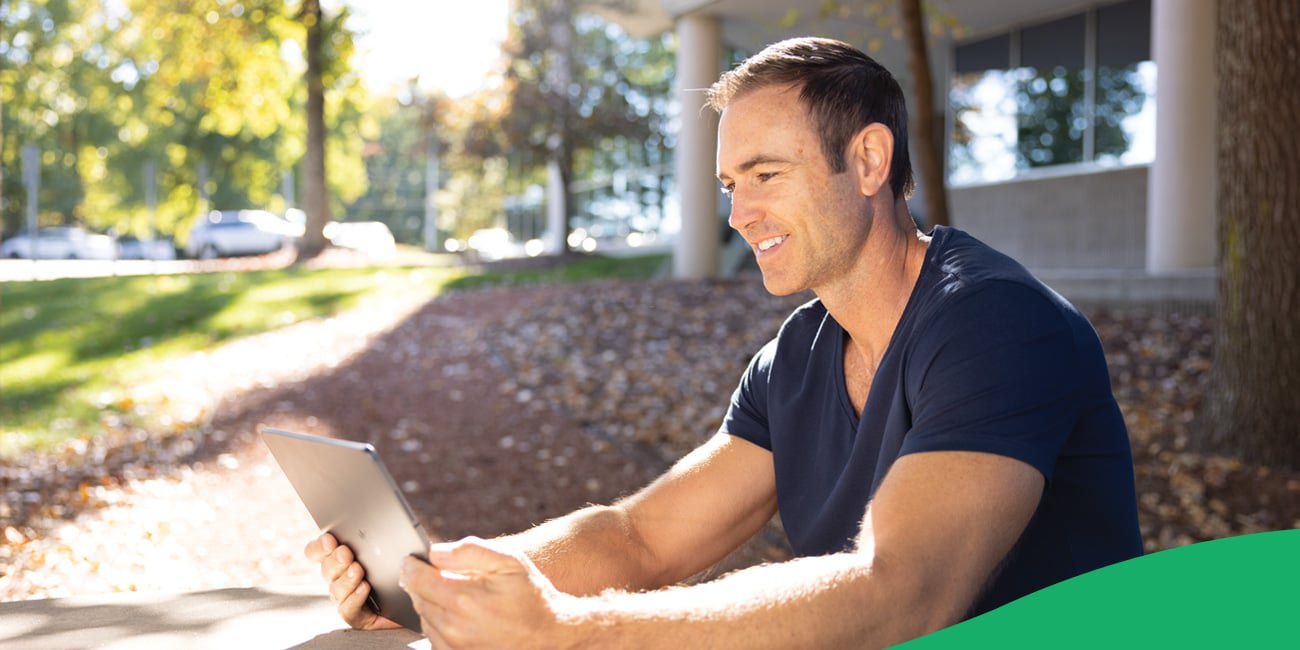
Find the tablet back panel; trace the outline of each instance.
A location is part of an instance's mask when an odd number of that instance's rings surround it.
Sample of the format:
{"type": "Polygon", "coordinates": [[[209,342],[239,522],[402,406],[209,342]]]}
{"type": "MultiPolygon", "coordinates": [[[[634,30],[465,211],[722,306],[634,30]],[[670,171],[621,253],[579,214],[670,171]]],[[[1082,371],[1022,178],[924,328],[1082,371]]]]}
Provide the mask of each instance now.
{"type": "Polygon", "coordinates": [[[310,435],[262,427],[263,439],[319,527],[352,549],[371,586],[371,607],[387,618],[413,630],[420,631],[420,622],[408,596],[398,585],[401,560],[409,554],[426,560],[429,540],[373,447],[369,444],[310,435]]]}

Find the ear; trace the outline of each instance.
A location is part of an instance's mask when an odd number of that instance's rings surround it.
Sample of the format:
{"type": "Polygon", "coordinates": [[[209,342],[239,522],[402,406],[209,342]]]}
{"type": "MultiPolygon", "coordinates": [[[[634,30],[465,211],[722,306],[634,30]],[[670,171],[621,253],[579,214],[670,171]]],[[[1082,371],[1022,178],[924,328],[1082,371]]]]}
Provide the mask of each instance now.
{"type": "Polygon", "coordinates": [[[887,190],[894,143],[892,134],[886,126],[880,123],[872,123],[860,130],[851,141],[848,158],[849,170],[854,174],[860,191],[864,196],[873,197],[884,189],[887,190]]]}

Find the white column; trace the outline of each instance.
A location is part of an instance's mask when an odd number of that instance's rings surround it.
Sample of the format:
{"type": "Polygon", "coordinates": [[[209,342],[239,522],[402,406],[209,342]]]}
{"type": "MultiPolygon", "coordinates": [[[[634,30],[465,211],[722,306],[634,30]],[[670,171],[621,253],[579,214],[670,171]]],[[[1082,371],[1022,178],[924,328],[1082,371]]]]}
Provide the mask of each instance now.
{"type": "Polygon", "coordinates": [[[1213,0],[1154,0],[1152,7],[1153,57],[1157,67],[1156,114],[1156,157],[1150,168],[1148,191],[1147,244],[1147,271],[1157,274],[1214,266],[1217,252],[1216,233],[1216,147],[1215,4],[1213,0]]]}
{"type": "Polygon", "coordinates": [[[721,29],[717,18],[693,14],[680,17],[677,22],[678,47],[677,56],[677,92],[681,108],[681,126],[675,150],[675,176],[680,198],[681,228],[674,250],[674,276],[680,278],[705,278],[715,276],[719,270],[721,222],[717,215],[716,149],[718,115],[704,107],[706,89],[718,78],[721,65],[721,29]]]}
{"type": "Polygon", "coordinates": [[[544,239],[544,252],[553,255],[558,255],[566,251],[566,241],[568,234],[568,226],[567,219],[568,211],[565,188],[559,163],[553,159],[547,161],[546,208],[546,217],[547,221],[544,239]]]}

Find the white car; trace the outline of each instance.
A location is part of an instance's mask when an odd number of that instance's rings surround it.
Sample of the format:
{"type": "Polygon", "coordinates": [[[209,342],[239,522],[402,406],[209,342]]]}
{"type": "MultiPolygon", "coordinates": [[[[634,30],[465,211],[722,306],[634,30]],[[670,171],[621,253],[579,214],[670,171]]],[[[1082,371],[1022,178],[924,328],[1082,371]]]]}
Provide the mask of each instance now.
{"type": "Polygon", "coordinates": [[[396,255],[396,243],[391,231],[385,223],[373,221],[363,222],[332,222],[324,226],[323,234],[334,246],[356,250],[376,258],[388,258],[396,255]]]}
{"type": "Polygon", "coordinates": [[[106,235],[90,233],[79,227],[49,227],[39,229],[36,237],[32,238],[28,233],[20,233],[4,241],[0,246],[0,257],[10,258],[45,259],[87,259],[110,260],[116,258],[117,246],[113,238],[106,235]]]}
{"type": "Polygon", "coordinates": [[[185,247],[186,256],[193,258],[208,259],[222,257],[263,254],[275,251],[291,243],[303,234],[303,226],[285,219],[265,210],[238,210],[234,211],[215,211],[193,223],[185,247]]]}

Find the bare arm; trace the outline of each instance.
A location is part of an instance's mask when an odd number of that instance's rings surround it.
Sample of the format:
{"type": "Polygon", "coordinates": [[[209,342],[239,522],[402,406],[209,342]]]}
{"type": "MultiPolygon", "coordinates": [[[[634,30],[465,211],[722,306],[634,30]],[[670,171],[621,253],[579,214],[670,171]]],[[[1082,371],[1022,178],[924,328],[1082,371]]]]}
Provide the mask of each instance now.
{"type": "MultiPolygon", "coordinates": [[[[717,434],[644,489],[612,506],[591,506],[524,532],[493,541],[501,548],[524,554],[561,591],[576,595],[591,595],[609,588],[637,590],[672,584],[714,564],[757,532],[776,512],[774,471],[770,452],[731,435],[717,434]]],[[[327,533],[307,545],[305,555],[319,565],[341,617],[353,627],[366,629],[396,625],[363,608],[370,588],[351,552],[327,533]]]]}
{"type": "Polygon", "coordinates": [[[751,568],[710,583],[646,593],[609,593],[585,599],[556,593],[536,570],[521,559],[472,542],[434,549],[429,559],[441,567],[470,573],[453,578],[416,561],[407,561],[405,580],[433,638],[451,648],[478,642],[515,647],[744,647],[871,647],[897,643],[959,621],[1027,524],[1041,496],[1043,477],[1029,465],[1008,458],[975,452],[935,452],[905,456],[897,461],[867,511],[857,548],[850,552],[751,568]]]}
{"type": "Polygon", "coordinates": [[[560,591],[577,595],[593,594],[609,588],[636,590],[660,587],[678,582],[714,564],[755,534],[776,512],[774,471],[770,452],[748,442],[726,434],[718,434],[641,491],[611,506],[592,506],[499,541],[507,548],[524,553],[560,591]]]}

